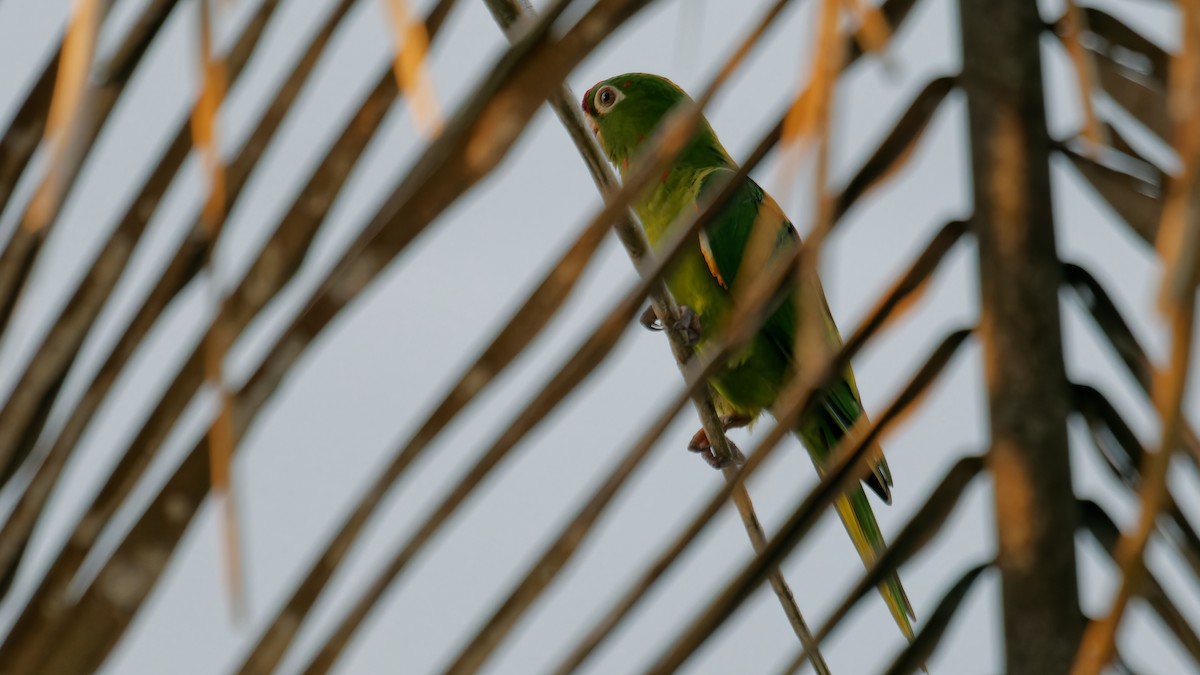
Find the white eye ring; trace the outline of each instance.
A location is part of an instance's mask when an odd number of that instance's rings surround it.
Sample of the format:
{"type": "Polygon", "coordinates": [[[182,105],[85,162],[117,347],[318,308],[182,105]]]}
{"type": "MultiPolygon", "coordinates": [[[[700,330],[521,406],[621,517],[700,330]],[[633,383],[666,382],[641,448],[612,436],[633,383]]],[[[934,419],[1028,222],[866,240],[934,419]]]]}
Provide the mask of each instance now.
{"type": "Polygon", "coordinates": [[[598,90],[594,97],[594,101],[597,112],[602,114],[611,111],[624,97],[623,93],[611,85],[605,85],[598,90]]]}

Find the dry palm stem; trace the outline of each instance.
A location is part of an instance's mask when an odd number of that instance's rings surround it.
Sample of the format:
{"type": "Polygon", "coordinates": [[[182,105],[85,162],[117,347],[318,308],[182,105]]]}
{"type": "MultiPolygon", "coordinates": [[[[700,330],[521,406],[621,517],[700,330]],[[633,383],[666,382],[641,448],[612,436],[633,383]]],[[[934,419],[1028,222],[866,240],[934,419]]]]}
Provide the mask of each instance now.
{"type": "MultiPolygon", "coordinates": [[[[21,224],[0,252],[0,333],[4,332],[26,284],[36,257],[91,145],[96,127],[94,123],[107,115],[116,96],[97,101],[98,88],[91,75],[99,31],[110,8],[110,0],[75,0],[71,22],[60,49],[55,80],[46,121],[42,129],[42,146],[49,158],[48,167],[21,217],[21,224]]],[[[3,168],[15,183],[33,148],[25,144],[3,168]]],[[[25,106],[14,123],[26,127],[27,134],[38,126],[24,117],[25,106]]],[[[16,468],[0,461],[0,477],[16,468]]],[[[25,105],[31,104],[42,86],[40,81],[25,105]]],[[[7,199],[11,194],[9,186],[4,186],[2,198],[7,199]]],[[[0,453],[7,452],[7,445],[0,445],[0,453]]]]}
{"type": "Polygon", "coordinates": [[[863,0],[841,0],[847,9],[854,15],[857,26],[855,33],[855,40],[863,52],[882,54],[891,38],[891,29],[881,9],[875,5],[868,3],[863,0]]]}
{"type": "Polygon", "coordinates": [[[225,169],[219,154],[217,119],[227,88],[226,74],[223,62],[214,55],[212,43],[212,17],[209,0],[199,0],[199,39],[202,88],[191,118],[193,142],[199,153],[207,186],[207,195],[201,215],[203,225],[210,306],[214,319],[213,328],[204,337],[205,380],[218,398],[218,411],[207,432],[209,439],[210,478],[213,494],[221,505],[224,534],[224,562],[232,612],[235,618],[242,617],[244,593],[235,498],[230,473],[231,460],[235,443],[232,418],[232,400],[223,376],[223,361],[232,340],[226,323],[221,320],[221,292],[214,251],[224,221],[226,205],[225,169]]]}
{"type": "MultiPolygon", "coordinates": [[[[816,203],[814,222],[803,251],[803,259],[795,270],[795,301],[799,324],[796,329],[794,354],[815,355],[818,363],[829,356],[829,347],[824,335],[826,327],[820,309],[823,305],[818,274],[821,247],[831,226],[833,201],[828,190],[828,176],[830,133],[830,118],[835,88],[841,67],[841,32],[839,22],[839,0],[824,0],[820,10],[810,85],[806,96],[800,97],[802,113],[788,116],[797,123],[790,131],[796,134],[795,141],[799,143],[807,139],[815,152],[812,198],[816,203]]],[[[798,367],[796,376],[802,379],[809,376],[798,367]]],[[[770,243],[761,235],[757,243],[761,246],[770,243]]],[[[771,228],[757,228],[769,234],[771,228]]]]}
{"type": "Polygon", "coordinates": [[[414,16],[406,0],[382,0],[389,16],[396,45],[393,69],[399,90],[406,94],[411,105],[417,128],[428,137],[432,138],[440,134],[444,124],[436,99],[426,63],[429,39],[424,22],[414,16]]]}
{"type": "Polygon", "coordinates": [[[1140,472],[1142,480],[1138,493],[1142,505],[1135,528],[1123,534],[1112,554],[1121,571],[1121,583],[1106,617],[1088,624],[1073,666],[1073,675],[1097,675],[1114,658],[1116,633],[1130,600],[1141,584],[1145,572],[1143,555],[1166,497],[1167,475],[1173,451],[1181,444],[1184,424],[1182,406],[1191,358],[1197,278],[1197,252],[1200,245],[1200,206],[1197,202],[1197,184],[1200,179],[1200,1],[1183,1],[1183,48],[1171,67],[1171,86],[1168,104],[1174,124],[1175,146],[1183,162],[1181,174],[1170,181],[1159,232],[1158,250],[1166,265],[1159,303],[1171,326],[1172,350],[1169,363],[1154,376],[1154,398],[1162,424],[1159,451],[1146,454],[1140,472]]]}
{"type": "Polygon", "coordinates": [[[93,86],[88,81],[92,66],[100,24],[108,10],[109,0],[75,0],[71,24],[64,39],[56,84],[43,139],[50,156],[49,168],[33,197],[21,226],[28,231],[39,232],[52,220],[60,205],[69,176],[75,172],[83,156],[86,130],[91,123],[93,86]]]}

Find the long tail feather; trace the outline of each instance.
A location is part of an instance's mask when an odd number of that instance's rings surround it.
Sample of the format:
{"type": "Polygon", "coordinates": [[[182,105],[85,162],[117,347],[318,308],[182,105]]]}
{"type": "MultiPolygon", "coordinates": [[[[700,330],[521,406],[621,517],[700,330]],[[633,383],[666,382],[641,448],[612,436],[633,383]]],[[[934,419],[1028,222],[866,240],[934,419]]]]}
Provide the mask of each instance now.
{"type": "MultiPolygon", "coordinates": [[[[859,486],[835,500],[835,507],[864,565],[869,567],[886,547],[886,543],[864,490],[859,486]]],[[[796,430],[796,434],[805,445],[819,474],[823,475],[828,456],[844,433],[842,427],[826,415],[818,414],[815,419],[807,420],[796,430]]],[[[892,573],[878,588],[897,625],[908,640],[913,639],[914,633],[911,622],[915,620],[915,614],[897,573],[892,573]]]]}
{"type": "MultiPolygon", "coordinates": [[[[854,545],[865,565],[869,566],[874,561],[886,544],[877,524],[866,494],[862,488],[857,488],[851,493],[838,498],[834,504],[854,545]]],[[[896,623],[905,637],[911,640],[915,636],[910,622],[915,620],[915,614],[898,575],[893,572],[878,588],[896,623]]]]}

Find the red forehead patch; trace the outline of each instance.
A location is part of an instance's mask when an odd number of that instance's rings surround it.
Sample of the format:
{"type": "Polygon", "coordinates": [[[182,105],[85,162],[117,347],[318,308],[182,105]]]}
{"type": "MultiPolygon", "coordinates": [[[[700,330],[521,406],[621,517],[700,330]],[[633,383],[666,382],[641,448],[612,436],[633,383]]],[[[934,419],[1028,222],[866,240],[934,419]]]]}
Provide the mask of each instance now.
{"type": "Polygon", "coordinates": [[[589,102],[591,98],[593,90],[595,89],[597,85],[592,86],[584,95],[582,102],[581,108],[585,114],[592,114],[589,102]]]}

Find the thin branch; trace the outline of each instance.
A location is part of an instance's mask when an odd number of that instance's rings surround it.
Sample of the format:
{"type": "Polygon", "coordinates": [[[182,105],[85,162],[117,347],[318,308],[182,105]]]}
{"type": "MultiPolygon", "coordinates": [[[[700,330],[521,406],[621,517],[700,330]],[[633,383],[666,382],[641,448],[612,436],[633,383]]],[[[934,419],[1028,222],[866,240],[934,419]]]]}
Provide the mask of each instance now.
{"type": "MultiPolygon", "coordinates": [[[[564,86],[551,102],[586,162],[603,194],[612,191],[617,183],[616,177],[580,118],[574,103],[576,97],[564,86]]],[[[742,459],[736,448],[728,440],[712,401],[708,387],[693,387],[692,399],[711,447],[712,456],[727,461],[722,473],[728,481],[733,474],[735,463],[742,459]]],[[[770,576],[770,583],[797,637],[808,650],[814,653],[814,667],[817,673],[824,674],[829,671],[781,570],[773,570],[770,576]]],[[[682,373],[693,352],[676,326],[680,310],[663,282],[651,287],[651,304],[664,326],[674,355],[682,373]]],[[[653,257],[643,231],[631,215],[618,220],[615,229],[636,267],[641,270],[653,257]]],[[[766,537],[755,511],[750,497],[744,486],[737,486],[732,496],[755,551],[765,545],[766,537]]],[[[783,8],[786,3],[775,4],[760,20],[758,26],[747,41],[757,39],[783,8]]],[[[510,0],[491,0],[488,5],[509,5],[500,11],[493,10],[493,15],[499,18],[514,10],[519,10],[519,6],[510,0]]]]}

